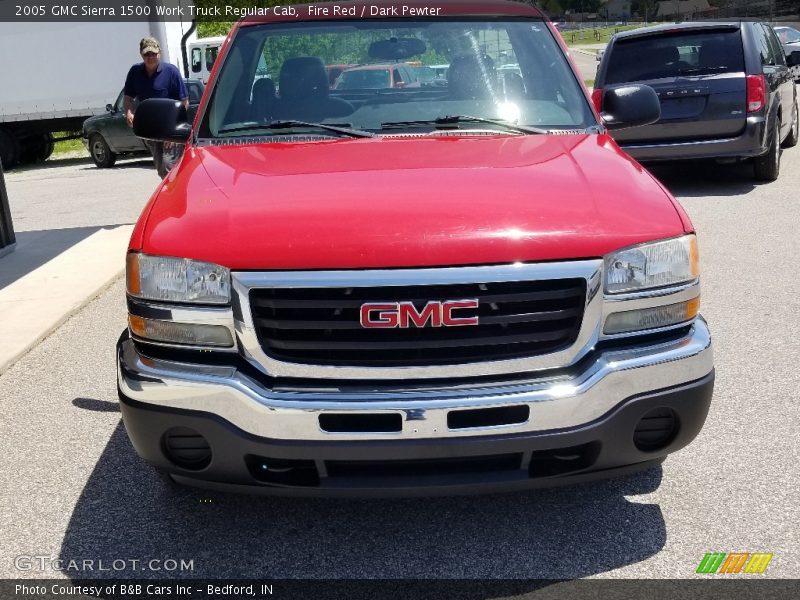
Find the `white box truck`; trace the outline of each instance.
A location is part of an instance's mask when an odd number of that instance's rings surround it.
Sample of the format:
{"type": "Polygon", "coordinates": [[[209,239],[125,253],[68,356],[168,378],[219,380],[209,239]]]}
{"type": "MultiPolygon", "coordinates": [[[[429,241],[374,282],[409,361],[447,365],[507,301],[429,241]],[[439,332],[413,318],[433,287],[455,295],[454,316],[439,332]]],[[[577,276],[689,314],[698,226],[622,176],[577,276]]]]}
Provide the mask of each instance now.
{"type": "Polygon", "coordinates": [[[200,79],[206,84],[221,47],[227,36],[217,36],[215,37],[199,38],[187,45],[188,50],[190,77],[200,79]]]}
{"type": "Polygon", "coordinates": [[[0,162],[6,170],[20,163],[28,163],[46,159],[53,150],[53,132],[78,131],[86,118],[105,112],[107,103],[113,103],[122,88],[130,66],[141,59],[138,53],[138,43],[143,36],[154,36],[162,43],[162,60],[177,65],[185,77],[189,75],[186,48],[196,37],[194,21],[89,22],[48,22],[0,23],[0,56],[4,57],[3,82],[0,86],[0,162]]]}

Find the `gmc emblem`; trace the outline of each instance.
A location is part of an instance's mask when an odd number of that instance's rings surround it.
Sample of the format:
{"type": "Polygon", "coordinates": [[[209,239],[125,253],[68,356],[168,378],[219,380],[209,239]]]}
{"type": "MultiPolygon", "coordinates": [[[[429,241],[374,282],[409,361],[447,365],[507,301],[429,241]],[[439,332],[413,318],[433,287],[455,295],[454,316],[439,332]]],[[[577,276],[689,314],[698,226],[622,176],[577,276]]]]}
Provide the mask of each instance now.
{"type": "Polygon", "coordinates": [[[455,311],[467,309],[477,309],[480,303],[477,299],[466,300],[430,301],[419,312],[411,301],[392,303],[366,303],[361,306],[360,313],[360,325],[365,328],[408,328],[412,326],[419,328],[429,325],[433,327],[473,326],[479,324],[479,316],[459,317],[454,315],[455,311]]]}

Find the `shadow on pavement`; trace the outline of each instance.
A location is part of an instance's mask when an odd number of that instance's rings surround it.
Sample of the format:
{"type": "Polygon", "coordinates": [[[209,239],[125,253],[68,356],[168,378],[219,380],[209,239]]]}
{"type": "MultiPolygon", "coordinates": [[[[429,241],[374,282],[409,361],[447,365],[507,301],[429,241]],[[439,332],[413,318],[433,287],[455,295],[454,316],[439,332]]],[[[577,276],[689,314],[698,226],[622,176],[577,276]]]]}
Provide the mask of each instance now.
{"type": "MultiPolygon", "coordinates": [[[[660,551],[666,542],[665,522],[659,506],[631,501],[624,496],[654,491],[662,478],[661,466],[622,479],[515,494],[445,498],[338,500],[277,498],[221,494],[170,485],[156,471],[137,456],[120,421],[86,484],[68,523],[59,558],[65,561],[85,559],[193,560],[193,571],[168,573],[168,577],[221,578],[411,578],[571,579],[601,573],[649,558],[660,551]]],[[[164,578],[165,572],[122,570],[108,573],[81,572],[73,577],[164,578]]]]}
{"type": "Polygon", "coordinates": [[[115,402],[85,398],[76,398],[71,402],[75,407],[95,412],[120,412],[119,404],[115,402]]]}
{"type": "Polygon", "coordinates": [[[133,159],[127,159],[119,162],[111,169],[123,169],[138,168],[152,170],[155,176],[158,176],[155,167],[152,157],[148,156],[144,156],[133,159]]]}
{"type": "Polygon", "coordinates": [[[672,194],[679,197],[728,196],[744,195],[752,191],[760,183],[755,180],[752,163],[744,162],[729,164],[718,164],[713,161],[686,161],[673,163],[645,164],[646,168],[667,187],[672,194]]]}
{"type": "Polygon", "coordinates": [[[93,164],[88,154],[79,156],[70,156],[63,158],[53,159],[49,159],[43,162],[21,165],[17,165],[6,173],[21,173],[59,167],[84,164],[93,164]]]}
{"type": "Polygon", "coordinates": [[[15,232],[17,243],[14,251],[0,258],[0,289],[8,286],[90,236],[101,229],[112,229],[124,224],[36,231],[15,232]]]}
{"type": "Polygon", "coordinates": [[[139,169],[152,170],[157,178],[157,174],[152,157],[148,155],[126,158],[120,158],[114,166],[106,169],[100,169],[91,161],[79,169],[81,171],[108,171],[112,172],[116,170],[139,169]]]}
{"type": "MultiPolygon", "coordinates": [[[[87,156],[71,157],[67,158],[53,159],[38,163],[23,165],[14,167],[9,173],[22,173],[45,170],[52,168],[70,166],[80,166],[78,170],[99,170],[88,155],[87,156]]],[[[146,154],[127,157],[120,157],[114,167],[112,167],[108,170],[136,168],[147,168],[155,170],[154,164],[152,158],[146,154]]]]}

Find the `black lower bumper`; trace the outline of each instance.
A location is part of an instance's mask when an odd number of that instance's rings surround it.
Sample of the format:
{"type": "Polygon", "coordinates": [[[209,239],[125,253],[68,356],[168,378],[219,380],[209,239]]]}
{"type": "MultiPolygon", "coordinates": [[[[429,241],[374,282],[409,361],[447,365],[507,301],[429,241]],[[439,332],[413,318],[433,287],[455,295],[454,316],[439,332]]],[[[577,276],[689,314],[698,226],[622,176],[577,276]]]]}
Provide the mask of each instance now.
{"type": "Polygon", "coordinates": [[[151,464],[170,473],[177,482],[213,489],[279,495],[330,496],[387,496],[483,493],[560,485],[622,475],[660,463],[666,455],[687,445],[698,435],[707,415],[713,391],[714,371],[702,379],[683,385],[628,398],[596,421],[576,428],[530,433],[439,439],[407,439],[371,441],[286,441],[254,437],[213,414],[153,406],[134,401],[120,393],[123,420],[136,451],[151,464]],[[656,444],[641,442],[648,439],[648,426],[641,421],[649,413],[650,423],[671,423],[671,432],[656,444]],[[198,461],[187,467],[175,464],[175,447],[198,453],[198,461]]]}
{"type": "Polygon", "coordinates": [[[752,117],[747,120],[743,133],[734,137],[701,139],[688,141],[654,140],[642,142],[620,140],[619,144],[622,149],[638,161],[647,162],[710,159],[745,159],[763,155],[768,150],[769,138],[767,131],[767,121],[762,117],[752,117]]]}

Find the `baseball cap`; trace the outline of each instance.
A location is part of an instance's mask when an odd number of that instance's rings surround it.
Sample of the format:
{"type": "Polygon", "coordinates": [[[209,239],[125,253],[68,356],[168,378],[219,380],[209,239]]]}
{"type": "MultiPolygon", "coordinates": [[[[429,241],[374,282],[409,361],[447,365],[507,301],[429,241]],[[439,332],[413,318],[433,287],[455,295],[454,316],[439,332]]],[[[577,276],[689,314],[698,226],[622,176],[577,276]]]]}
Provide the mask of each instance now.
{"type": "Polygon", "coordinates": [[[140,54],[144,54],[148,52],[160,53],[160,47],[159,43],[155,38],[151,37],[144,37],[140,42],[140,54]]]}

